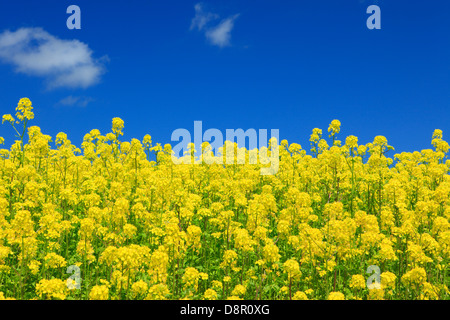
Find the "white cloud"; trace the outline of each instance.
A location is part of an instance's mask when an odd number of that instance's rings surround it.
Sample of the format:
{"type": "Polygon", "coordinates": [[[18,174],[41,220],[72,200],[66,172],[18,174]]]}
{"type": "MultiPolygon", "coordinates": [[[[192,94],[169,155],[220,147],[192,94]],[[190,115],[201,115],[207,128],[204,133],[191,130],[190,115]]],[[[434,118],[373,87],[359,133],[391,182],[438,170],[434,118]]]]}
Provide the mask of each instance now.
{"type": "Polygon", "coordinates": [[[219,15],[209,12],[204,12],[202,3],[198,3],[194,6],[195,12],[195,16],[191,22],[190,30],[197,29],[204,32],[206,38],[212,45],[216,45],[220,47],[224,47],[230,45],[231,33],[234,26],[234,22],[240,14],[236,14],[223,20],[215,26],[210,26],[210,22],[219,18],[219,15]]]}
{"type": "Polygon", "coordinates": [[[94,101],[94,99],[90,97],[84,97],[72,96],[70,95],[60,100],[56,105],[59,106],[71,106],[86,107],[90,102],[94,101]]]}
{"type": "Polygon", "coordinates": [[[101,75],[105,72],[103,62],[107,57],[95,60],[92,56],[92,51],[86,44],[76,40],[66,40],[60,39],[50,34],[41,28],[22,28],[13,32],[6,30],[0,34],[0,60],[14,66],[16,72],[34,76],[42,77],[46,79],[48,88],[52,89],[58,87],[81,88],[86,88],[99,82],[101,75]]]}
{"type": "Polygon", "coordinates": [[[208,12],[204,12],[203,10],[203,6],[201,3],[197,3],[194,7],[195,11],[195,16],[192,20],[190,30],[197,28],[200,31],[204,28],[207,23],[220,17],[216,14],[208,12]]]}
{"type": "Polygon", "coordinates": [[[206,31],[205,36],[211,43],[220,47],[228,46],[230,44],[231,32],[234,26],[234,20],[240,15],[238,14],[233,16],[225,19],[216,26],[206,31]]]}

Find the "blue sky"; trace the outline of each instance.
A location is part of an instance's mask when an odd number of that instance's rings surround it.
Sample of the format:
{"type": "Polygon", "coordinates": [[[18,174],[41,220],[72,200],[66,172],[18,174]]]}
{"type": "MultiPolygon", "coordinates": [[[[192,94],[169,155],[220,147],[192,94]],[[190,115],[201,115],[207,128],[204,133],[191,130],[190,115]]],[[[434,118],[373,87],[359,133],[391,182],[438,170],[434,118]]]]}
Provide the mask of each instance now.
{"type": "MultiPolygon", "coordinates": [[[[371,142],[376,135],[384,135],[397,152],[431,148],[431,136],[434,129],[443,129],[445,139],[450,136],[450,2],[440,0],[417,1],[349,0],[256,1],[240,0],[204,1],[155,1],[120,0],[114,1],[29,1],[18,0],[0,2],[0,36],[19,37],[18,31],[21,27],[28,38],[22,46],[11,48],[0,41],[0,114],[13,113],[19,99],[26,96],[33,101],[35,117],[31,124],[40,126],[44,133],[54,136],[59,132],[66,132],[74,144],[80,146],[84,134],[95,128],[106,134],[110,131],[112,117],[120,117],[125,121],[124,140],[151,135],[154,142],[169,143],[173,130],[184,127],[192,132],[194,120],[203,120],[203,129],[218,128],[225,134],[225,129],[279,129],[281,139],[299,143],[309,151],[309,135],[314,127],[322,128],[325,134],[330,120],[339,119],[342,124],[340,140],[351,134],[358,136],[360,143],[371,142]],[[366,8],[373,3],[381,7],[381,30],[368,30],[366,8]],[[66,25],[68,5],[81,7],[81,30],[69,30],[66,25]],[[36,55],[29,54],[43,45],[38,38],[48,45],[36,55]]],[[[13,141],[12,129],[5,123],[0,128],[0,136],[4,136],[8,147],[13,141]]]]}

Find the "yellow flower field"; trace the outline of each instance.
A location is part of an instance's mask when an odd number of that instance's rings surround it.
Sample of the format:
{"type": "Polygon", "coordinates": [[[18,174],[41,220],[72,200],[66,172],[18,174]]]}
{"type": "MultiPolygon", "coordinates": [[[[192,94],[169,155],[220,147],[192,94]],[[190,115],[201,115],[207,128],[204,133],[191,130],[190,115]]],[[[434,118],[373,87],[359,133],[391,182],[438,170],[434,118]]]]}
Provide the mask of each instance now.
{"type": "Polygon", "coordinates": [[[54,139],[29,123],[34,117],[31,101],[24,97],[18,104],[15,115],[3,115],[3,123],[14,129],[18,138],[9,150],[0,149],[0,299],[29,299],[322,299],[448,299],[450,244],[450,161],[445,159],[449,148],[439,129],[432,133],[430,149],[397,155],[384,136],[376,136],[371,144],[359,145],[355,135],[338,140],[341,123],[334,119],[324,139],[321,129],[313,129],[308,150],[282,139],[279,144],[279,171],[274,175],[260,175],[261,164],[173,164],[170,145],[154,145],[149,134],[141,140],[121,141],[124,125],[121,119],[113,118],[111,133],[102,134],[96,129],[86,134],[81,147],[74,146],[65,133],[59,133],[54,139]],[[379,269],[380,286],[370,286],[367,280],[374,274],[366,272],[371,265],[379,269]],[[157,161],[148,161],[155,154],[157,161]]]}

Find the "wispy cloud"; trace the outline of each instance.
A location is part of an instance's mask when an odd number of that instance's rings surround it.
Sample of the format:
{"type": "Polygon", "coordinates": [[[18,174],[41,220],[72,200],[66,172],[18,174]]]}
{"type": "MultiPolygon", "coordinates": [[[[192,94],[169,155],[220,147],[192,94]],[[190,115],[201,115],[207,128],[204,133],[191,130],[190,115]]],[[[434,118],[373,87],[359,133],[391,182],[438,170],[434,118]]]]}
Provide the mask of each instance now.
{"type": "Polygon", "coordinates": [[[206,31],[205,36],[212,44],[222,47],[230,45],[231,31],[233,28],[235,19],[240,15],[238,14],[223,20],[216,26],[206,31]]]}
{"type": "Polygon", "coordinates": [[[94,99],[90,97],[84,97],[74,96],[70,95],[60,100],[56,105],[57,106],[69,106],[86,107],[90,102],[94,101],[94,99]]]}
{"type": "Polygon", "coordinates": [[[60,39],[50,34],[41,28],[22,28],[15,31],[6,30],[0,34],[0,61],[14,66],[16,72],[28,75],[41,77],[46,80],[48,89],[52,89],[60,87],[77,88],[86,88],[98,83],[105,70],[104,63],[107,59],[106,55],[100,59],[93,59],[92,50],[84,43],[77,40],[68,40],[60,39]]]}
{"type": "Polygon", "coordinates": [[[231,32],[234,27],[234,21],[239,17],[239,13],[232,16],[222,20],[216,25],[212,26],[210,22],[218,19],[219,15],[209,12],[205,12],[202,3],[198,3],[194,6],[195,12],[195,16],[191,22],[190,30],[196,29],[200,31],[204,32],[206,39],[213,45],[221,47],[230,46],[231,32]]]}
{"type": "Polygon", "coordinates": [[[202,3],[198,3],[194,6],[195,12],[195,16],[192,20],[190,30],[192,30],[196,28],[200,31],[204,28],[207,23],[211,21],[219,18],[220,17],[216,14],[209,12],[204,12],[202,3]]]}

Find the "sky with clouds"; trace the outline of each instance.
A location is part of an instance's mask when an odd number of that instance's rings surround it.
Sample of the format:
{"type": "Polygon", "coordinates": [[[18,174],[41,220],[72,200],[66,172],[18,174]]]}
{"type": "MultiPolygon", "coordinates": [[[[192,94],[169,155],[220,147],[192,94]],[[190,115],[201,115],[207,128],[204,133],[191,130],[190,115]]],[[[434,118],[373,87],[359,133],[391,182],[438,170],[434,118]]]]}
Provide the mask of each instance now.
{"type": "MultiPolygon", "coordinates": [[[[281,139],[299,143],[308,150],[311,128],[318,127],[325,131],[332,119],[338,119],[342,122],[341,140],[351,134],[358,136],[361,143],[371,142],[376,135],[385,135],[398,152],[429,148],[432,131],[437,128],[444,130],[444,140],[450,133],[450,35],[448,24],[449,3],[437,0],[423,1],[350,0],[254,1],[245,0],[199,1],[174,0],[156,1],[121,0],[31,1],[0,2],[0,114],[12,113],[20,97],[31,98],[36,116],[32,124],[40,126],[43,132],[54,136],[59,132],[66,132],[73,143],[80,145],[84,134],[95,128],[104,133],[109,132],[112,117],[121,117],[125,122],[125,139],[140,138],[149,133],[155,142],[169,143],[172,132],[179,127],[193,131],[193,121],[203,120],[203,129],[217,128],[223,132],[229,128],[279,129],[281,139]],[[381,7],[381,30],[370,30],[366,28],[367,7],[373,3],[381,7]],[[81,10],[81,30],[69,30],[66,25],[69,5],[78,5],[81,10]]],[[[5,124],[0,127],[0,133],[10,145],[14,139],[11,129],[5,124]]]]}

